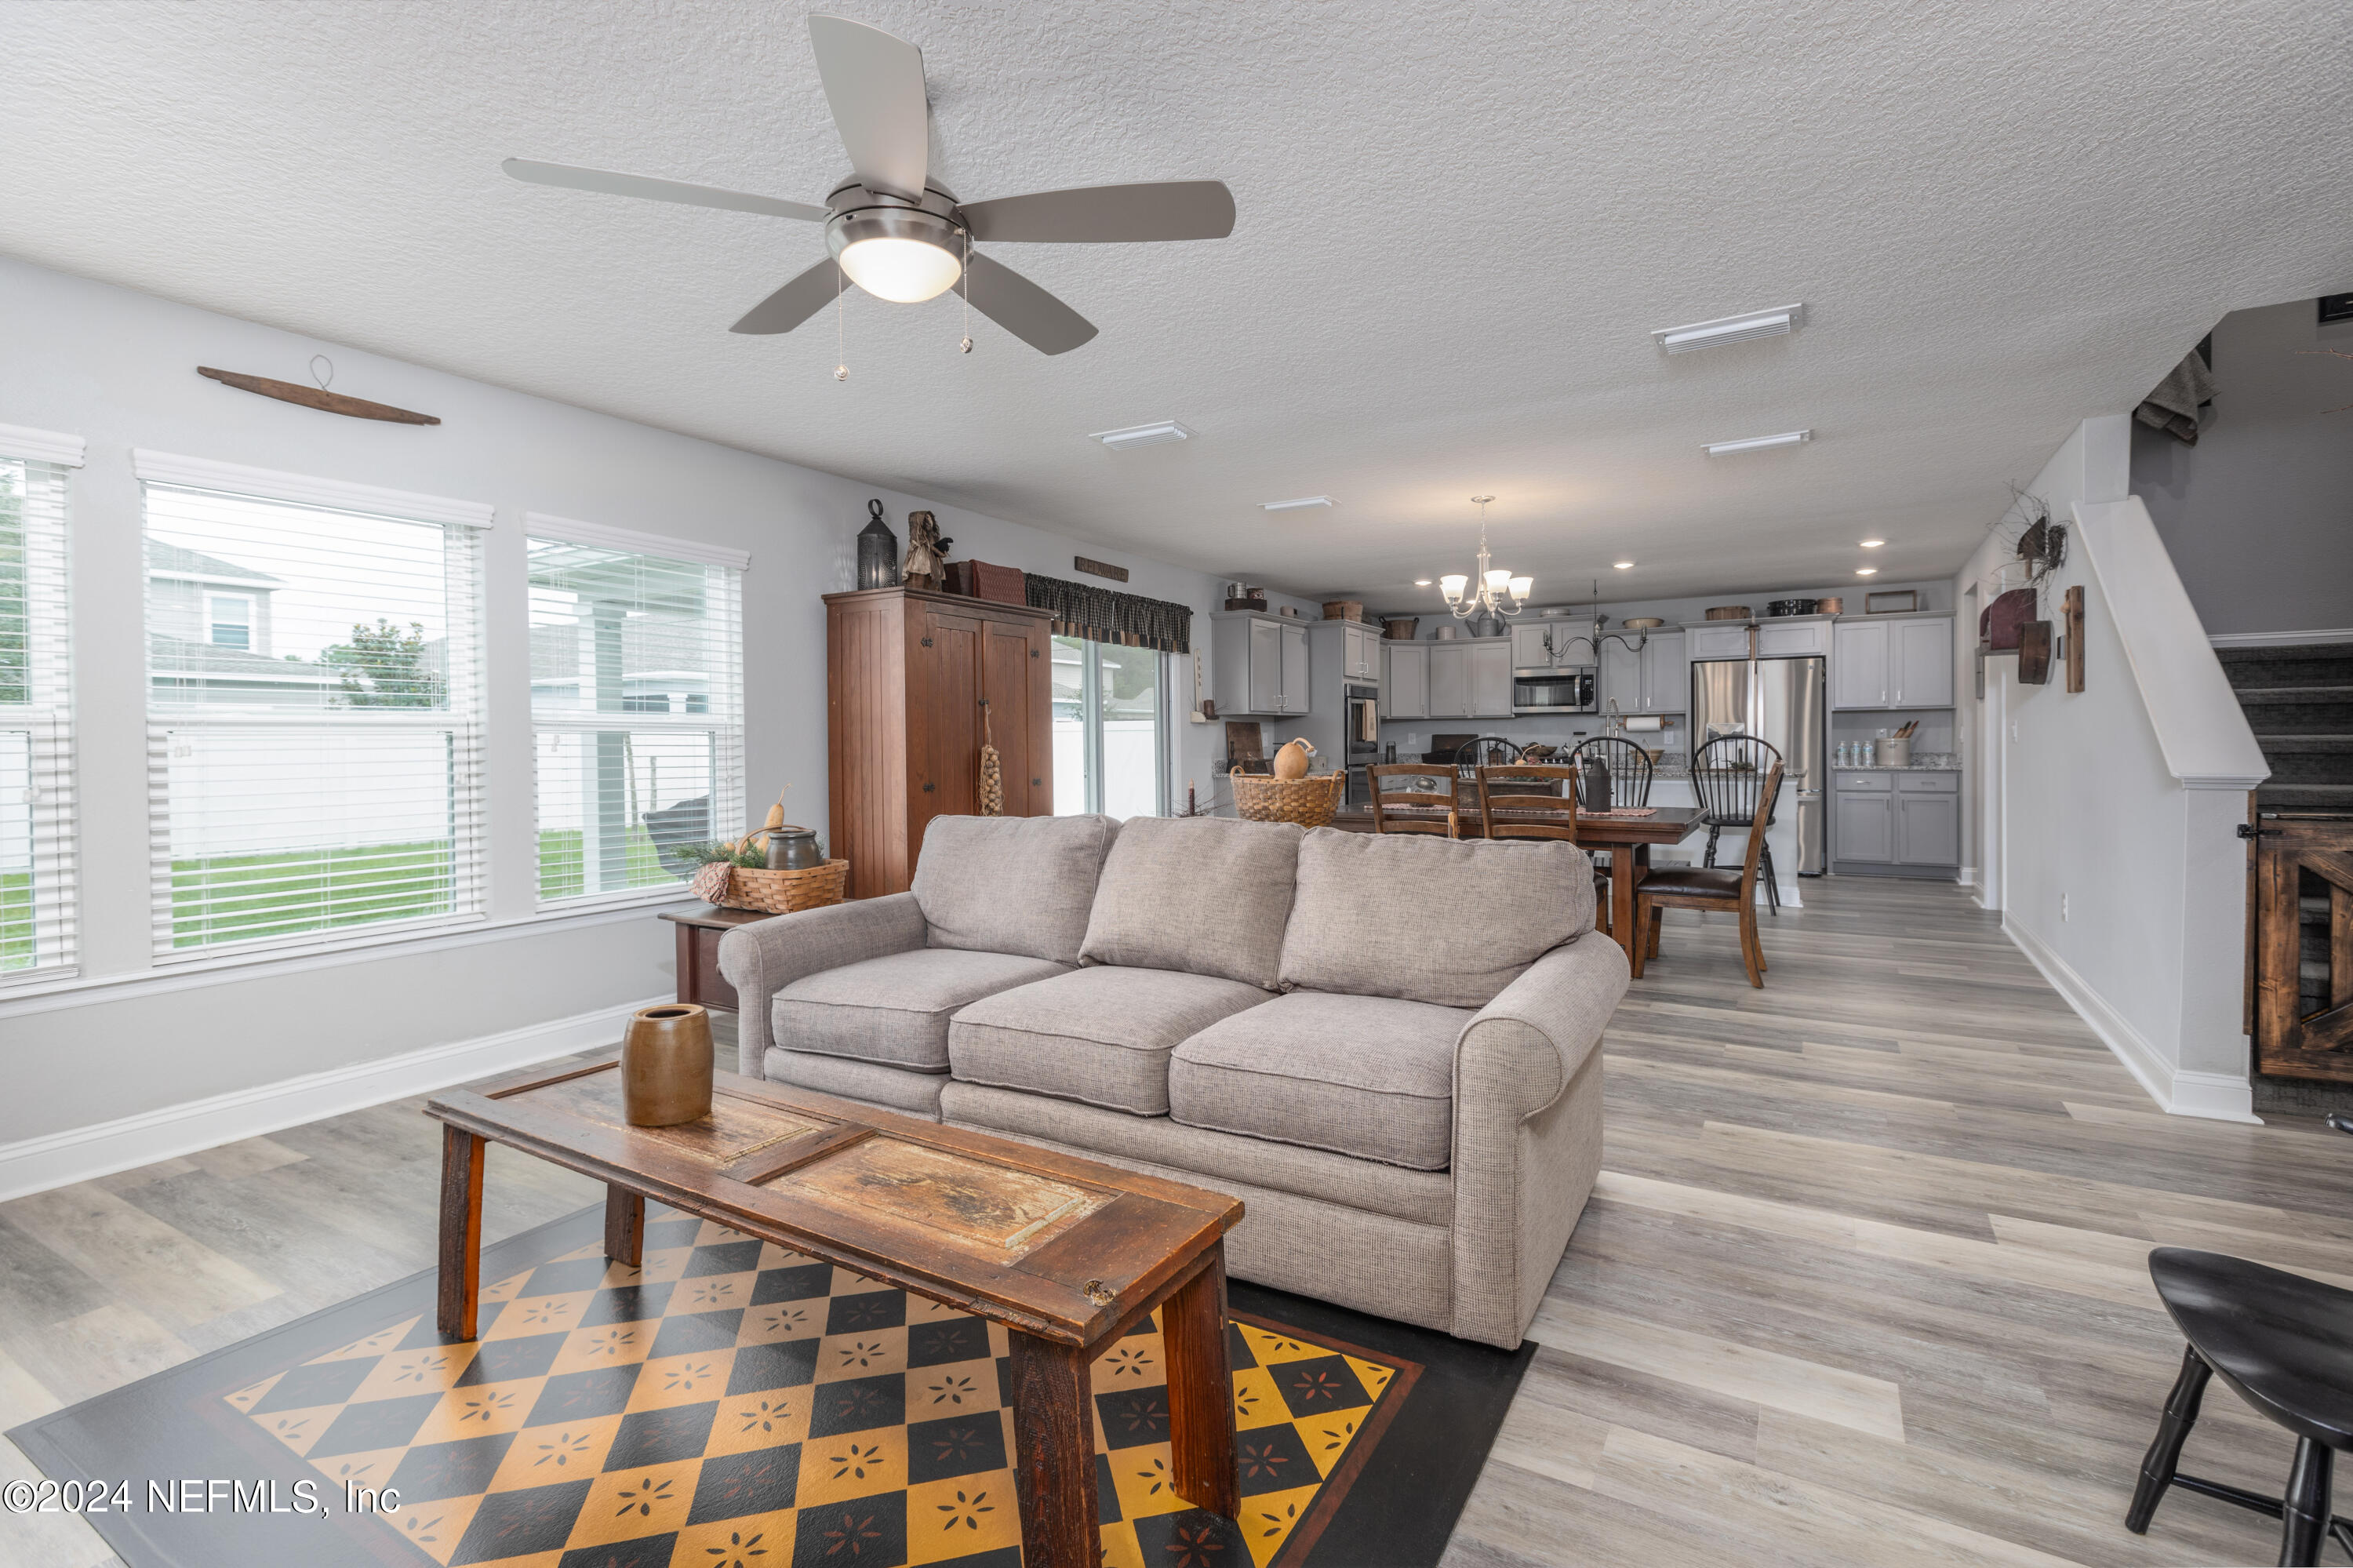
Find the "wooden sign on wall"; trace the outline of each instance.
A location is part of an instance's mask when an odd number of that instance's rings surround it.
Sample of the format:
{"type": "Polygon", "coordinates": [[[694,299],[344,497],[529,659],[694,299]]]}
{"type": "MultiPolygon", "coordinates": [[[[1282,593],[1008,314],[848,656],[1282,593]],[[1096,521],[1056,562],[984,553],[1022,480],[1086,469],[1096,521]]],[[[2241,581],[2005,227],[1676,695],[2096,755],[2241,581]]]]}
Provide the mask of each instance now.
{"type": "Polygon", "coordinates": [[[2047,620],[2031,620],[2021,623],[2018,652],[2017,679],[2023,684],[2044,684],[2049,679],[2052,651],[2052,623],[2047,620]]]}
{"type": "Polygon", "coordinates": [[[2065,691],[2079,694],[2084,690],[2084,589],[2080,585],[2067,589],[2063,601],[2065,678],[2065,691]]]}
{"type": "Polygon", "coordinates": [[[1130,574],[1127,568],[1082,556],[1074,556],[1074,568],[1080,572],[1101,577],[1124,583],[1129,581],[1130,574]]]}

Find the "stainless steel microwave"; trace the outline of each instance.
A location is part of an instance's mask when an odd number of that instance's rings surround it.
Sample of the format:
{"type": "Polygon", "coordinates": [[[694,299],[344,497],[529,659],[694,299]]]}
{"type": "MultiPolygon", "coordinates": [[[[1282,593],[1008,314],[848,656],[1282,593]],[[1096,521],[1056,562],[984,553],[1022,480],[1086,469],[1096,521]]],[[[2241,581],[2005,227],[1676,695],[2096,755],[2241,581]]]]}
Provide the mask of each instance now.
{"type": "Polygon", "coordinates": [[[1565,667],[1549,669],[1514,671],[1513,702],[1514,714],[1572,713],[1598,712],[1598,683],[1596,671],[1590,667],[1565,667]]]}

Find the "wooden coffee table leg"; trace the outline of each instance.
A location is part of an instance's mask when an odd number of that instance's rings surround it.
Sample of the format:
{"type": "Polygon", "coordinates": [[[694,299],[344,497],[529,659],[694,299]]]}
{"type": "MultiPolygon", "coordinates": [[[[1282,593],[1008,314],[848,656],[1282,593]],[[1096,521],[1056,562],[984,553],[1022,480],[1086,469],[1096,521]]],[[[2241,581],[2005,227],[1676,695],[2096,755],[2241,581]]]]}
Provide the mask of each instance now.
{"type": "Polygon", "coordinates": [[[1162,1309],[1171,1419],[1174,1490],[1193,1505],[1234,1520],[1239,1514],[1239,1479],[1236,1467],[1233,1398],[1227,1336],[1225,1273],[1219,1242],[1201,1273],[1168,1298],[1162,1309]]]}
{"type": "Polygon", "coordinates": [[[634,1266],[642,1266],[645,1202],[644,1195],[608,1182],[605,1223],[605,1253],[608,1260],[634,1266]]]}
{"type": "Polygon", "coordinates": [[[456,1127],[445,1125],[442,1189],[439,1216],[438,1326],[441,1332],[467,1340],[477,1337],[482,1194],[486,1144],[482,1139],[456,1127]]]}
{"type": "Polygon", "coordinates": [[[1613,863],[1610,878],[1611,918],[1611,935],[1628,953],[1630,960],[1634,950],[1635,890],[1637,883],[1646,866],[1647,846],[1620,845],[1613,848],[1613,863]]]}
{"type": "Polygon", "coordinates": [[[1058,1344],[1015,1330],[1009,1333],[1010,1397],[1016,1442],[1016,1479],[1026,1568],[1095,1568],[1101,1556],[1089,1356],[1083,1349],[1058,1344]]]}

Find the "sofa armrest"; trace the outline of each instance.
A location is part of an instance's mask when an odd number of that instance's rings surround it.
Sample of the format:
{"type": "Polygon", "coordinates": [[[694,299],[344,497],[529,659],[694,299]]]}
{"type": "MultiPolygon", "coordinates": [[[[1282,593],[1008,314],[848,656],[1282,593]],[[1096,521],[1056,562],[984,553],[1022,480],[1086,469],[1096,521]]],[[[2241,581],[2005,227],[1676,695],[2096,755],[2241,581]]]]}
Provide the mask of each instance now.
{"type": "Polygon", "coordinates": [[[1625,951],[1607,935],[1589,931],[1546,954],[1471,1019],[1460,1037],[1455,1054],[1452,1167],[1455,1183],[1453,1330],[1456,1336],[1504,1346],[1516,1346],[1557,1266],[1600,1164],[1601,1033],[1630,983],[1625,951]]]}
{"type": "Polygon", "coordinates": [[[911,892],[784,915],[732,928],[723,938],[719,951],[720,970],[738,992],[739,1072],[750,1077],[764,1077],[764,1055],[772,1044],[772,1001],[776,993],[798,980],[831,969],[924,947],[929,928],[911,892]]]}

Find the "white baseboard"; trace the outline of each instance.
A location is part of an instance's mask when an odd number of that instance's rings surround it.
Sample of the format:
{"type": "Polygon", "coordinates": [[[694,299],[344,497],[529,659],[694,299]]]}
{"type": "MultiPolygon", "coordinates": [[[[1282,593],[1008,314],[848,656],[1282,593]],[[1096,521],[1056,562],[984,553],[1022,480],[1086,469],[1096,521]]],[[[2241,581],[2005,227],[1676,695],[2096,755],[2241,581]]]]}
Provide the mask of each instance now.
{"type": "Polygon", "coordinates": [[[2221,648],[2279,646],[2353,642],[2353,628],[2302,630],[2211,634],[2208,639],[2211,645],[2221,648]]]}
{"type": "Polygon", "coordinates": [[[1958,868],[1956,880],[1957,885],[1963,887],[1974,887],[1977,883],[1977,867],[1965,865],[1958,868]]]}
{"type": "Polygon", "coordinates": [[[2005,918],[2002,930],[2128,1069],[2148,1095],[2168,1114],[2257,1125],[2263,1123],[2252,1110],[2252,1085],[2243,1077],[2174,1069],[2165,1062],[2153,1046],[2075,970],[2031,932],[2005,918]]]}
{"type": "Polygon", "coordinates": [[[630,1012],[670,998],[663,996],[280,1081],[0,1146],[0,1202],[91,1179],[615,1043],[630,1012]]]}

